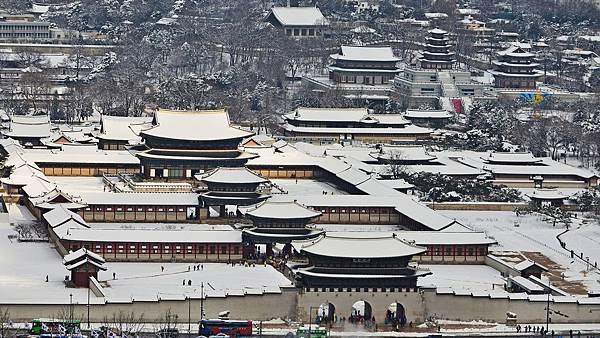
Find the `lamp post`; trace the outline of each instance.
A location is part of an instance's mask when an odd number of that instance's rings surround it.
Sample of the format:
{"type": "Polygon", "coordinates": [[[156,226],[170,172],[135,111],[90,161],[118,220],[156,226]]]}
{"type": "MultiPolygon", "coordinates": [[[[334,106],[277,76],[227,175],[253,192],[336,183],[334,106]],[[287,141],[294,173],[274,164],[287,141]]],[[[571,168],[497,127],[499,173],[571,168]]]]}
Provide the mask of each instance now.
{"type": "Polygon", "coordinates": [[[191,298],[188,296],[186,296],[186,298],[188,302],[188,338],[190,338],[191,334],[191,298]]]}
{"type": "Polygon", "coordinates": [[[73,317],[73,296],[72,294],[68,295],[70,296],[69,317],[69,322],[72,323],[73,317]]]}
{"type": "Polygon", "coordinates": [[[87,296],[87,327],[89,331],[90,329],[90,288],[88,285],[87,296]]]}
{"type": "Polygon", "coordinates": [[[201,290],[200,307],[200,321],[202,321],[204,316],[204,295],[203,288],[204,290],[203,282],[201,282],[201,290]]]}

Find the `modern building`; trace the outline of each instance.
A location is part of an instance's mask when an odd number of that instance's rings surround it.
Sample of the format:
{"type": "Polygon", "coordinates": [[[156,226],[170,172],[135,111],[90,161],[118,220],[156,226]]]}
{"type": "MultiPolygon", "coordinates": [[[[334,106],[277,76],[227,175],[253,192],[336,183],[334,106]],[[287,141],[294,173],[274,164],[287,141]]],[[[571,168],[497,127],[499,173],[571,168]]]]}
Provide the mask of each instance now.
{"type": "Polygon", "coordinates": [[[265,21],[277,28],[284,30],[286,35],[293,38],[311,38],[323,36],[329,24],[329,22],[317,7],[272,7],[265,19],[265,21]]]}
{"type": "Polygon", "coordinates": [[[517,46],[512,46],[507,49],[497,53],[497,60],[493,61],[495,69],[489,72],[494,76],[494,86],[497,88],[534,89],[537,87],[536,81],[540,80],[543,75],[542,71],[535,69],[540,65],[534,61],[535,54],[528,52],[517,46]]]}
{"type": "Polygon", "coordinates": [[[351,292],[360,288],[399,288],[403,290],[417,290],[417,278],[431,273],[409,264],[413,257],[422,254],[426,249],[409,243],[399,238],[395,234],[380,237],[340,236],[327,234],[315,239],[304,241],[296,241],[291,244],[297,252],[308,258],[308,265],[293,269],[297,282],[297,286],[307,289],[322,288],[332,288],[342,292],[351,292]]]}
{"type": "Polygon", "coordinates": [[[399,75],[393,80],[395,96],[403,108],[418,108],[424,105],[454,113],[460,113],[475,100],[492,100],[496,98],[485,93],[485,84],[473,81],[470,72],[455,68],[456,60],[447,32],[440,29],[431,29],[428,34],[422,55],[418,59],[418,64],[405,67],[399,75]]]}
{"type": "Polygon", "coordinates": [[[135,154],[140,159],[141,171],[146,178],[192,179],[197,173],[218,167],[237,167],[242,166],[250,159],[257,156],[242,151],[238,148],[243,139],[254,134],[231,126],[228,113],[224,110],[202,111],[178,111],[158,110],[154,116],[151,127],[139,131],[144,143],[140,151],[135,154]]]}
{"type": "Polygon", "coordinates": [[[395,56],[391,47],[387,46],[376,46],[372,47],[362,46],[342,46],[337,54],[330,55],[331,64],[328,68],[328,77],[318,76],[303,77],[303,84],[316,90],[339,92],[344,97],[361,101],[367,100],[378,102],[384,102],[388,100],[391,87],[391,81],[400,71],[397,65],[399,59],[395,56]]]}
{"type": "Polygon", "coordinates": [[[26,15],[18,16],[7,16],[0,13],[0,40],[10,41],[19,40],[47,40],[51,38],[50,23],[51,22],[33,21],[33,16],[26,15]]]}
{"type": "Polygon", "coordinates": [[[318,144],[356,142],[371,143],[388,143],[394,140],[410,140],[425,139],[431,137],[432,129],[420,127],[413,125],[400,114],[371,114],[367,108],[309,108],[299,107],[293,112],[284,116],[285,123],[282,127],[284,135],[295,140],[318,144]]]}

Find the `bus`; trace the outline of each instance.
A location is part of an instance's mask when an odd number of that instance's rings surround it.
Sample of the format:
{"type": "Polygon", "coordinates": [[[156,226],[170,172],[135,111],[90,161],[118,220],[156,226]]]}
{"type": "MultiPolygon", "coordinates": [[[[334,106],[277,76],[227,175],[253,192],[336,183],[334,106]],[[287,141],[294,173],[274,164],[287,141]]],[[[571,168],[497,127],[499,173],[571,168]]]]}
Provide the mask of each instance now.
{"type": "Polygon", "coordinates": [[[204,336],[208,336],[215,335],[220,333],[235,337],[240,336],[252,336],[252,321],[232,320],[210,319],[200,321],[199,335],[204,336]]]}
{"type": "Polygon", "coordinates": [[[81,320],[69,320],[47,319],[41,319],[34,319],[30,322],[31,326],[29,332],[34,335],[49,334],[71,334],[80,332],[80,328],[81,320]],[[61,332],[61,326],[64,328],[65,332],[61,332]]]}
{"type": "MultiPolygon", "coordinates": [[[[310,337],[313,338],[326,338],[327,336],[327,331],[325,328],[321,327],[312,327],[314,328],[310,328],[310,337]]],[[[296,332],[296,337],[299,338],[308,338],[309,336],[309,328],[307,327],[299,327],[296,332]]]]}

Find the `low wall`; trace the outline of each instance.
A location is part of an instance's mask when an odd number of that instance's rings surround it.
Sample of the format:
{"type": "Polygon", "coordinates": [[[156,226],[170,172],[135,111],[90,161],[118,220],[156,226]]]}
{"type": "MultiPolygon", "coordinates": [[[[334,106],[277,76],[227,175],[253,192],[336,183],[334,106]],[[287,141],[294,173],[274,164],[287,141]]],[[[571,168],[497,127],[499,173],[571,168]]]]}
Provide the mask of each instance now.
{"type": "Polygon", "coordinates": [[[430,208],[436,210],[457,210],[480,211],[512,211],[518,207],[526,207],[530,205],[525,202],[510,203],[490,202],[444,202],[436,203],[426,202],[425,204],[430,208]]]}
{"type": "MultiPolygon", "coordinates": [[[[271,294],[219,297],[205,299],[204,304],[205,318],[217,318],[219,312],[227,310],[231,311],[230,315],[231,319],[242,319],[267,320],[275,318],[294,318],[296,310],[296,288],[282,288],[282,294],[271,294]]],[[[191,322],[196,322],[200,316],[200,299],[182,300],[138,301],[97,304],[100,299],[93,297],[90,309],[90,322],[101,323],[119,312],[128,313],[134,313],[136,317],[143,316],[144,322],[160,322],[169,309],[172,315],[177,315],[180,323],[188,322],[188,311],[191,311],[191,322]]],[[[8,310],[13,322],[27,322],[34,318],[55,318],[62,313],[68,313],[69,306],[68,301],[64,304],[0,304],[2,308],[8,310]]],[[[87,322],[87,305],[82,303],[73,305],[74,318],[87,322]]]]}
{"type": "MultiPolygon", "coordinates": [[[[437,294],[435,289],[422,289],[417,292],[303,292],[298,295],[298,320],[306,322],[310,310],[313,317],[317,314],[318,308],[321,304],[329,302],[334,305],[336,316],[348,318],[352,311],[352,307],[355,302],[363,300],[369,303],[376,321],[381,324],[384,320],[387,309],[394,303],[400,303],[405,309],[408,322],[422,322],[425,318],[432,317],[443,319],[467,321],[476,320],[505,323],[507,312],[517,313],[519,323],[544,323],[546,319],[546,299],[542,296],[539,301],[501,299],[468,295],[437,294]]],[[[600,304],[579,304],[575,302],[551,302],[550,306],[552,311],[559,312],[568,316],[552,315],[551,319],[553,323],[600,323],[600,317],[597,313],[600,309],[600,304]]]]}

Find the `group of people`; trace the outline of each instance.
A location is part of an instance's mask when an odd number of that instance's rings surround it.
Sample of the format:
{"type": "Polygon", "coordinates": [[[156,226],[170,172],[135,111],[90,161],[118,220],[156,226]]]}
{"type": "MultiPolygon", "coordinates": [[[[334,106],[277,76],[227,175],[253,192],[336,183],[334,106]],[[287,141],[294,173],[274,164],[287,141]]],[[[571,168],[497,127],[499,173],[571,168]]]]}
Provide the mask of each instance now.
{"type": "MultiPolygon", "coordinates": [[[[528,333],[538,333],[543,336],[548,334],[548,331],[542,326],[536,326],[528,325],[524,326],[518,325],[516,327],[517,333],[523,332],[528,333]]],[[[555,333],[554,334],[554,330],[551,331],[551,336],[553,337],[555,333]]]]}

